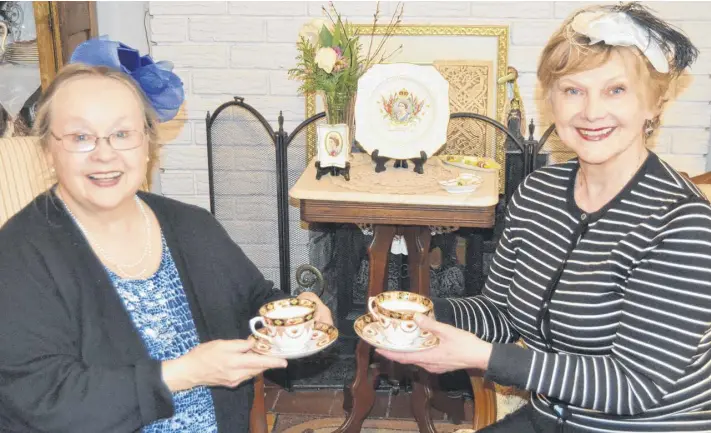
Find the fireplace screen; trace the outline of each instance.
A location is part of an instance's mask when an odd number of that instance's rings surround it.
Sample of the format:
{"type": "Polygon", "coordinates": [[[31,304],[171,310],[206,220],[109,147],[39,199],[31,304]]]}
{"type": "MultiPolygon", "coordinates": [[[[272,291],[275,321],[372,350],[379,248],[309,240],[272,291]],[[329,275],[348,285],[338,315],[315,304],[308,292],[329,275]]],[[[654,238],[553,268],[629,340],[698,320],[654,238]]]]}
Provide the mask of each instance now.
{"type": "MultiPolygon", "coordinates": [[[[299,178],[306,167],[307,162],[306,142],[307,144],[308,128],[297,128],[289,134],[283,136],[283,147],[286,151],[284,161],[286,175],[285,179],[286,183],[286,197],[284,202],[288,210],[285,214],[288,218],[288,253],[288,271],[294,280],[297,275],[297,270],[304,265],[312,265],[321,272],[324,272],[318,253],[314,254],[310,253],[310,247],[314,233],[309,225],[301,222],[299,205],[288,202],[288,190],[292,188],[299,178]]],[[[333,288],[327,286],[320,297],[329,307],[333,308],[333,288]]],[[[310,125],[316,125],[325,121],[325,116],[317,116],[310,125]]]]}
{"type": "Polygon", "coordinates": [[[270,125],[257,113],[238,101],[221,105],[207,120],[209,174],[211,187],[210,202],[213,213],[231,237],[267,278],[277,284],[281,284],[279,253],[280,249],[277,199],[278,195],[277,162],[275,146],[275,135],[270,125]]]}
{"type": "MultiPolygon", "coordinates": [[[[300,222],[299,208],[288,204],[288,191],[296,182],[306,166],[306,141],[307,129],[297,127],[290,136],[283,129],[283,118],[280,117],[279,129],[275,131],[263,116],[240,97],[219,107],[206,118],[211,210],[231,237],[244,251],[268,279],[273,281],[286,293],[293,294],[316,280],[315,291],[323,285],[317,268],[315,273],[311,272],[309,248],[310,240],[309,229],[300,222]]],[[[312,124],[320,122],[322,116],[316,116],[312,124]]],[[[324,300],[328,301],[330,291],[324,294],[324,300]]]]}

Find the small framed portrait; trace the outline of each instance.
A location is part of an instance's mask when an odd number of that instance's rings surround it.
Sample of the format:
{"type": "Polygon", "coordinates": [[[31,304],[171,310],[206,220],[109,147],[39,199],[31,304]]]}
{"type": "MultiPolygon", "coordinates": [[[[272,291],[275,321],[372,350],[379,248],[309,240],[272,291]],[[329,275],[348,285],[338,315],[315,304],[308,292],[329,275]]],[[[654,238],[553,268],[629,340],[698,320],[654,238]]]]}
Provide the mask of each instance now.
{"type": "Polygon", "coordinates": [[[318,156],[318,160],[321,168],[332,167],[345,168],[349,158],[350,152],[349,133],[347,124],[337,124],[333,125],[321,124],[317,126],[318,156]]]}

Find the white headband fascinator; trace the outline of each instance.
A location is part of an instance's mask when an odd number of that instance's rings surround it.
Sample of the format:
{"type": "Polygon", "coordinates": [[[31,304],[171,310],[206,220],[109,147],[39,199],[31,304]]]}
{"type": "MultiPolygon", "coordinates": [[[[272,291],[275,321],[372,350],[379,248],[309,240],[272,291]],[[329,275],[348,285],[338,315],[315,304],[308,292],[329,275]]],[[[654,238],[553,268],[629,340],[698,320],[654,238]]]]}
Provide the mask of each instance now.
{"type": "MultiPolygon", "coordinates": [[[[592,45],[604,41],[605,44],[613,46],[633,46],[638,48],[658,72],[677,75],[681,74],[697,59],[699,52],[687,36],[673,26],[654,15],[650,9],[636,1],[617,5],[602,6],[582,11],[575,16],[568,27],[572,30],[569,34],[576,33],[584,36],[588,39],[585,43],[592,45]]],[[[573,43],[581,43],[579,38],[575,38],[573,43]]]]}
{"type": "Polygon", "coordinates": [[[592,11],[579,13],[571,22],[571,26],[574,31],[589,38],[589,46],[601,42],[613,46],[636,46],[659,73],[669,73],[669,62],[663,50],[652,35],[649,29],[644,28],[623,12],[592,11]]]}

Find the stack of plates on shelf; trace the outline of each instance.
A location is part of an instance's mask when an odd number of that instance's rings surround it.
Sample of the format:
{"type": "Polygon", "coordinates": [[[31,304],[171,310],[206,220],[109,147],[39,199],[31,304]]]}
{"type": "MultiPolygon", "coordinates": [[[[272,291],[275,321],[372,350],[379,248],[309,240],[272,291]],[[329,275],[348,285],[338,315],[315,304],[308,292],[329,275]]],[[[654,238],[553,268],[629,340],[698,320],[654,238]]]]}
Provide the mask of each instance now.
{"type": "Polygon", "coordinates": [[[36,39],[29,41],[19,41],[8,45],[4,53],[4,60],[11,63],[18,64],[35,64],[39,63],[39,57],[37,43],[36,39]]]}

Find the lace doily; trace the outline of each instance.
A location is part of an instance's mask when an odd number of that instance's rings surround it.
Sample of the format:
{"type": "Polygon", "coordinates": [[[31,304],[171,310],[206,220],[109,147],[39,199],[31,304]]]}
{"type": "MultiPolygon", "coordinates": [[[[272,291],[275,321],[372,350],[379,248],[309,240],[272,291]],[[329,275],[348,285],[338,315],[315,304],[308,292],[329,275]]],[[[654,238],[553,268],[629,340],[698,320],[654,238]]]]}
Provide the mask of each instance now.
{"type": "MultiPolygon", "coordinates": [[[[421,194],[441,191],[438,181],[456,178],[461,173],[459,168],[443,164],[439,158],[433,158],[426,161],[423,167],[425,173],[419,174],[414,172],[414,163],[408,160],[408,168],[393,168],[394,161],[389,161],[386,165],[386,171],[379,173],[375,173],[375,164],[368,155],[358,153],[351,156],[350,182],[341,177],[330,177],[331,181],[340,187],[363,192],[391,193],[402,194],[421,194]]],[[[393,240],[390,253],[407,255],[407,247],[403,236],[397,235],[393,240]]],[[[450,233],[459,229],[459,227],[430,226],[430,233],[434,235],[450,233]]],[[[365,235],[373,235],[373,230],[372,224],[362,224],[356,224],[365,235]]]]}
{"type": "Polygon", "coordinates": [[[361,192],[408,194],[418,194],[438,192],[442,190],[437,182],[456,178],[460,173],[460,169],[443,164],[439,158],[433,158],[426,161],[423,167],[425,173],[419,174],[414,172],[414,163],[408,160],[408,168],[393,168],[394,161],[388,161],[385,172],[375,173],[375,164],[367,154],[353,154],[350,172],[350,182],[339,176],[331,178],[335,185],[344,188],[361,192]]]}

